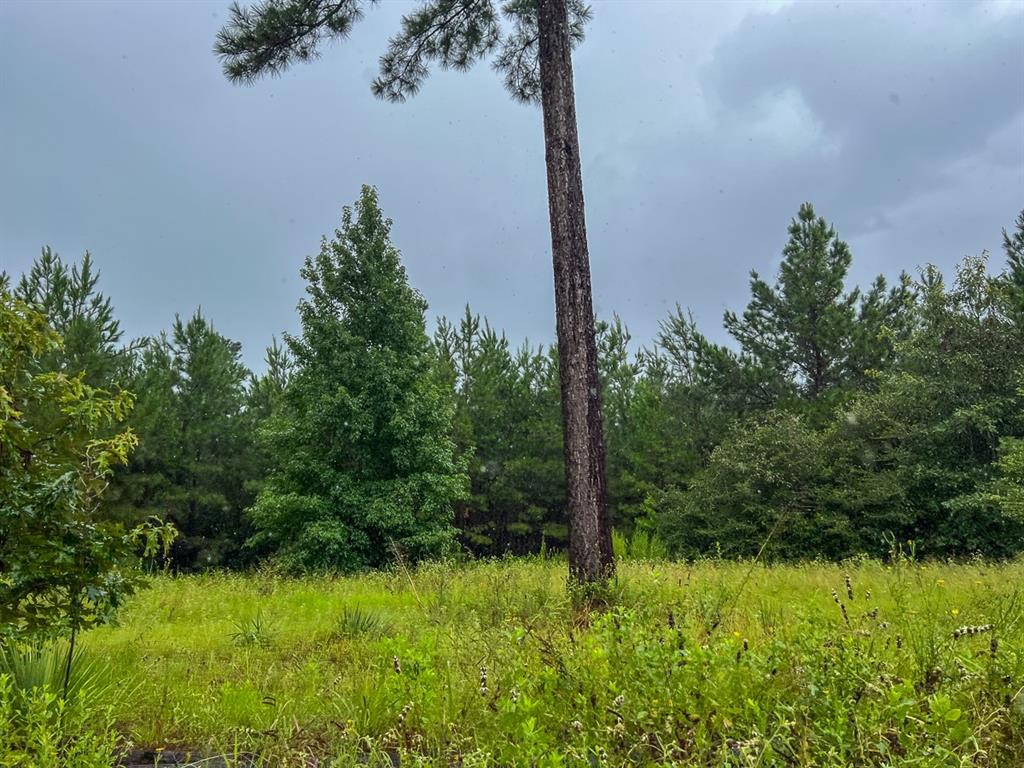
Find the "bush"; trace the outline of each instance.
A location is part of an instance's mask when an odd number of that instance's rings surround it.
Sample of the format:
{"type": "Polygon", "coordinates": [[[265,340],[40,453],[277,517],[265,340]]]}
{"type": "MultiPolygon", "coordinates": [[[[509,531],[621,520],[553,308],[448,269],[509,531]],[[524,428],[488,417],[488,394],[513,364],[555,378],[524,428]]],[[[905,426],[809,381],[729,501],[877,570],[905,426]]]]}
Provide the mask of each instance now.
{"type": "Polygon", "coordinates": [[[21,688],[10,675],[0,672],[0,760],[5,768],[110,768],[121,756],[123,745],[112,724],[110,713],[90,705],[86,697],[63,699],[47,685],[21,688]]]}
{"type": "Polygon", "coordinates": [[[617,559],[649,560],[653,561],[668,559],[668,548],[658,535],[642,527],[637,527],[629,536],[618,530],[613,530],[612,539],[614,554],[617,559]]]}
{"type": "Polygon", "coordinates": [[[784,557],[843,556],[851,550],[851,534],[845,519],[830,512],[824,493],[829,475],[828,447],[824,436],[806,425],[801,417],[789,413],[773,412],[741,424],[724,443],[713,452],[707,468],[695,477],[687,491],[672,489],[652,495],[651,505],[659,521],[659,532],[673,554],[694,558],[716,550],[727,556],[748,557],[757,555],[763,545],[768,556],[784,557]]]}

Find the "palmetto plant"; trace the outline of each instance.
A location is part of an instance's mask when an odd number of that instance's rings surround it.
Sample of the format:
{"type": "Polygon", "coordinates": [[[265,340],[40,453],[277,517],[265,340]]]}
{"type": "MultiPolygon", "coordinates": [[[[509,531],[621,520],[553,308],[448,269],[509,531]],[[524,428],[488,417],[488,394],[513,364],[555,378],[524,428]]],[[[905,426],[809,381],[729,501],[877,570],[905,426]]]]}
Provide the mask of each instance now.
{"type": "Polygon", "coordinates": [[[109,667],[101,659],[80,646],[71,650],[67,642],[20,644],[14,643],[0,648],[0,674],[9,679],[13,691],[24,699],[34,692],[50,693],[71,700],[92,703],[103,699],[112,686],[109,667]]]}

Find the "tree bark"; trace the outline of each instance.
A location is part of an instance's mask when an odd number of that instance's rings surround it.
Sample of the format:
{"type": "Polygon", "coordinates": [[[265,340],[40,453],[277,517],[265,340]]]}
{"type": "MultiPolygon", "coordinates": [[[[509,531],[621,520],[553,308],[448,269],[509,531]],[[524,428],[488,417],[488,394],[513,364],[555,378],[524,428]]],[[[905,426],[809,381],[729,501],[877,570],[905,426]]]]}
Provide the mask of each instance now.
{"type": "Polygon", "coordinates": [[[603,582],[613,574],[614,567],[606,493],[605,457],[589,262],[566,0],[538,0],[539,20],[539,57],[555,291],[569,532],[569,578],[579,583],[603,582]]]}

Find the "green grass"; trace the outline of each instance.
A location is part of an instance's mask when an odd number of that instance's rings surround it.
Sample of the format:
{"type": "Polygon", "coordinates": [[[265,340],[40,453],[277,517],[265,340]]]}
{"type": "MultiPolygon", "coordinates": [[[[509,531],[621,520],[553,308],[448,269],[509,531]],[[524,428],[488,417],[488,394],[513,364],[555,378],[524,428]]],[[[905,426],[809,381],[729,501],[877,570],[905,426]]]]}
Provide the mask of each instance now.
{"type": "Polygon", "coordinates": [[[565,563],[535,559],[465,565],[427,565],[415,571],[371,574],[352,578],[289,580],[267,574],[159,578],[124,610],[119,626],[93,631],[83,641],[92,656],[106,659],[116,680],[108,701],[116,727],[137,746],[193,749],[198,754],[260,753],[268,766],[307,766],[306,755],[340,766],[402,754],[401,765],[438,765],[967,766],[1024,766],[1024,564],[855,564],[764,567],[710,561],[695,565],[633,562],[621,564],[609,611],[576,611],[565,588],[565,563]],[[957,627],[990,624],[992,630],[954,638],[957,627]]]}

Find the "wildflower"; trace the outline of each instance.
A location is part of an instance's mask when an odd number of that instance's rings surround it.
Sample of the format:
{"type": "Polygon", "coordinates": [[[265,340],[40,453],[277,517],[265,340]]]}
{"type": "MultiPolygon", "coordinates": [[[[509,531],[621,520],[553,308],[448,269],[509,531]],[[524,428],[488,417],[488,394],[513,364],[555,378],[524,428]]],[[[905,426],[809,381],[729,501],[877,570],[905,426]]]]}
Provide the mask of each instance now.
{"type": "Polygon", "coordinates": [[[945,580],[940,578],[936,580],[936,585],[939,586],[944,586],[946,582],[945,581],[945,580]]]}
{"type": "Polygon", "coordinates": [[[950,612],[953,617],[955,617],[959,615],[960,611],[958,608],[952,608],[950,612]]]}
{"type": "Polygon", "coordinates": [[[479,691],[481,696],[486,696],[488,693],[488,682],[487,671],[486,667],[481,666],[480,671],[480,687],[479,691]]]}
{"type": "Polygon", "coordinates": [[[519,690],[517,686],[513,686],[509,692],[509,697],[512,703],[517,703],[519,699],[520,694],[519,690]]]}
{"type": "Polygon", "coordinates": [[[612,705],[612,709],[619,710],[623,707],[624,703],[624,696],[621,694],[614,699],[612,705]]]}
{"type": "Polygon", "coordinates": [[[675,619],[673,611],[670,608],[668,612],[667,622],[670,629],[675,629],[675,619]]]}
{"type": "Polygon", "coordinates": [[[571,728],[578,733],[583,731],[584,726],[581,721],[577,720],[573,720],[570,724],[571,728]]]}
{"type": "Polygon", "coordinates": [[[393,655],[393,667],[396,674],[401,675],[402,673],[402,669],[400,661],[397,655],[393,655]]]}
{"type": "Polygon", "coordinates": [[[733,634],[734,637],[738,639],[741,637],[741,633],[738,631],[734,631],[733,634]]]}
{"type": "Polygon", "coordinates": [[[844,578],[846,590],[849,600],[853,601],[855,599],[852,584],[852,580],[850,574],[845,574],[844,578]]]}

